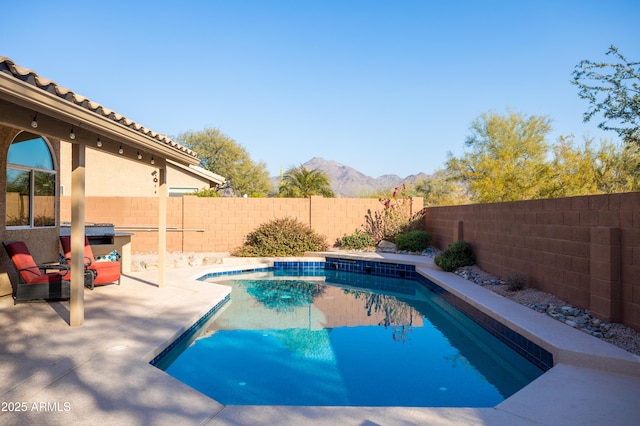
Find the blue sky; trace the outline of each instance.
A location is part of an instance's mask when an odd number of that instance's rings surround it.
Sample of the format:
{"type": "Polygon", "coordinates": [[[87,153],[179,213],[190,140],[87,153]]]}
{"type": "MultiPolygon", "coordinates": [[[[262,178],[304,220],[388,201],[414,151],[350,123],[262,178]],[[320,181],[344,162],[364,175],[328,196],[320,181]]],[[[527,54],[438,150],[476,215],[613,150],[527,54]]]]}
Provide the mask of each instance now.
{"type": "Polygon", "coordinates": [[[127,2],[34,1],[27,7],[18,1],[2,5],[3,27],[0,37],[0,54],[155,131],[172,136],[209,127],[218,128],[244,147],[254,161],[264,161],[272,175],[317,156],[349,165],[368,175],[430,173],[444,165],[449,151],[461,155],[471,122],[486,112],[547,115],[554,121],[550,141],[572,132],[580,141],[584,135],[618,141],[616,133],[597,130],[597,122],[582,123],[582,115],[589,105],[577,96],[577,88],[569,83],[572,71],[581,59],[605,60],[608,47],[614,43],[629,60],[640,60],[640,37],[637,33],[640,2],[633,0],[442,1],[316,0],[239,0],[127,2]]]}

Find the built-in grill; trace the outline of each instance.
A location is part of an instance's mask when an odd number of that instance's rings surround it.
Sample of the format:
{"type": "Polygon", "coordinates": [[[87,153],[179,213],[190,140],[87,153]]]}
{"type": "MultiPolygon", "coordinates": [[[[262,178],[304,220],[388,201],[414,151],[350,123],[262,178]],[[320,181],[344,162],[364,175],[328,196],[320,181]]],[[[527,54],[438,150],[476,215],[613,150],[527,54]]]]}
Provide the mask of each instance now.
{"type": "MultiPolygon", "coordinates": [[[[113,244],[115,235],[114,225],[109,223],[97,223],[87,222],[85,225],[85,234],[89,240],[90,244],[95,245],[113,244]]],[[[60,236],[70,236],[71,230],[71,222],[63,222],[60,227],[60,236]]]]}

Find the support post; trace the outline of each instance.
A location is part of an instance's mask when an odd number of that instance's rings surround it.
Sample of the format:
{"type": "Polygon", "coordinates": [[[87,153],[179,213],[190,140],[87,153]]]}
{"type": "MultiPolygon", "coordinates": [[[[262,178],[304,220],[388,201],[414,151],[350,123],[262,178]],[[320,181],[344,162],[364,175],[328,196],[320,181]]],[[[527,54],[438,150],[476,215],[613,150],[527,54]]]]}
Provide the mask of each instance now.
{"type": "Polygon", "coordinates": [[[161,289],[166,286],[166,274],[167,226],[167,194],[166,175],[167,171],[166,160],[161,160],[159,166],[158,189],[158,195],[159,199],[158,208],[158,263],[158,270],[159,274],[158,279],[158,285],[161,289]]]}
{"type": "Polygon", "coordinates": [[[72,169],[71,222],[71,275],[70,298],[70,326],[74,327],[84,324],[84,251],[85,229],[85,175],[86,147],[84,143],[74,143],[72,146],[72,169]]]}

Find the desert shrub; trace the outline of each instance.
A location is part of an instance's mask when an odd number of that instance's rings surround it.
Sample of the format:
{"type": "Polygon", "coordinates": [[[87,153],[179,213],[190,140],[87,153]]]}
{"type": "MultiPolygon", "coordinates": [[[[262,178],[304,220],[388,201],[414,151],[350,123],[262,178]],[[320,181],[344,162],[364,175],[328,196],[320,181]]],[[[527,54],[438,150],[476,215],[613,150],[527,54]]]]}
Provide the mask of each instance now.
{"type": "Polygon", "coordinates": [[[349,235],[344,235],[338,242],[338,246],[345,249],[359,250],[375,246],[375,242],[371,235],[365,232],[356,229],[353,234],[349,235]]]}
{"type": "Polygon", "coordinates": [[[244,257],[279,256],[300,256],[309,251],[322,251],[328,248],[325,237],[318,234],[307,225],[292,218],[284,218],[282,219],[276,219],[261,225],[255,230],[247,235],[245,243],[242,247],[236,250],[232,255],[244,257]]]}
{"type": "Polygon", "coordinates": [[[469,266],[475,264],[475,258],[472,252],[471,246],[467,241],[460,240],[448,246],[441,254],[437,255],[434,259],[435,264],[445,271],[451,272],[462,266],[469,266]]]}
{"type": "Polygon", "coordinates": [[[526,287],[526,278],[522,275],[518,273],[515,273],[507,276],[505,280],[508,286],[508,291],[516,292],[522,290],[526,287]]]}
{"type": "Polygon", "coordinates": [[[41,215],[36,215],[34,218],[34,225],[38,227],[43,226],[54,226],[56,222],[55,223],[55,218],[51,216],[41,215]]]}
{"type": "Polygon", "coordinates": [[[408,223],[404,226],[403,231],[405,233],[416,230],[426,230],[426,214],[427,210],[428,209],[424,208],[413,215],[408,219],[408,223]]]}
{"type": "Polygon", "coordinates": [[[410,218],[411,204],[411,200],[407,193],[405,185],[400,187],[396,187],[389,198],[380,198],[379,200],[384,206],[383,210],[373,212],[369,209],[365,218],[364,230],[373,238],[376,244],[383,240],[395,242],[395,237],[404,230],[410,218]]]}
{"type": "Polygon", "coordinates": [[[365,223],[363,226],[367,234],[371,235],[374,240],[376,244],[384,239],[384,232],[385,230],[382,212],[376,211],[372,212],[369,208],[365,217],[365,223]]]}
{"type": "Polygon", "coordinates": [[[23,215],[17,216],[13,216],[7,215],[6,222],[6,226],[23,226],[28,224],[29,222],[29,218],[23,215]]]}
{"type": "Polygon", "coordinates": [[[220,197],[220,194],[216,188],[203,188],[199,190],[197,190],[197,191],[185,194],[186,195],[190,195],[194,196],[207,198],[216,197],[220,197]]]}
{"type": "Polygon", "coordinates": [[[415,230],[402,234],[396,235],[396,245],[398,250],[404,250],[412,252],[420,252],[424,250],[430,246],[431,242],[431,235],[427,232],[423,230],[415,230]]]}

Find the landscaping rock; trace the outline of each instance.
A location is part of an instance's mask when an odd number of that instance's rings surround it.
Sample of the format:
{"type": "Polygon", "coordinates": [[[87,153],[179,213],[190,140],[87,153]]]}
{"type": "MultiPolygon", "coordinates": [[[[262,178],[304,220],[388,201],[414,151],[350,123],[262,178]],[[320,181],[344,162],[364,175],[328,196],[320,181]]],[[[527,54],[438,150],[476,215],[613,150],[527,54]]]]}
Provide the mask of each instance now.
{"type": "MultiPolygon", "coordinates": [[[[174,253],[167,253],[167,266],[171,268],[180,268],[185,267],[218,264],[222,263],[225,257],[229,257],[229,253],[183,253],[178,252],[174,253]]],[[[132,255],[131,270],[134,272],[148,270],[158,270],[158,255],[155,253],[147,253],[145,254],[136,254],[132,255]]]]}
{"type": "Polygon", "coordinates": [[[389,241],[383,240],[378,243],[378,245],[376,251],[382,252],[385,253],[396,253],[397,249],[396,245],[389,241]]]}

